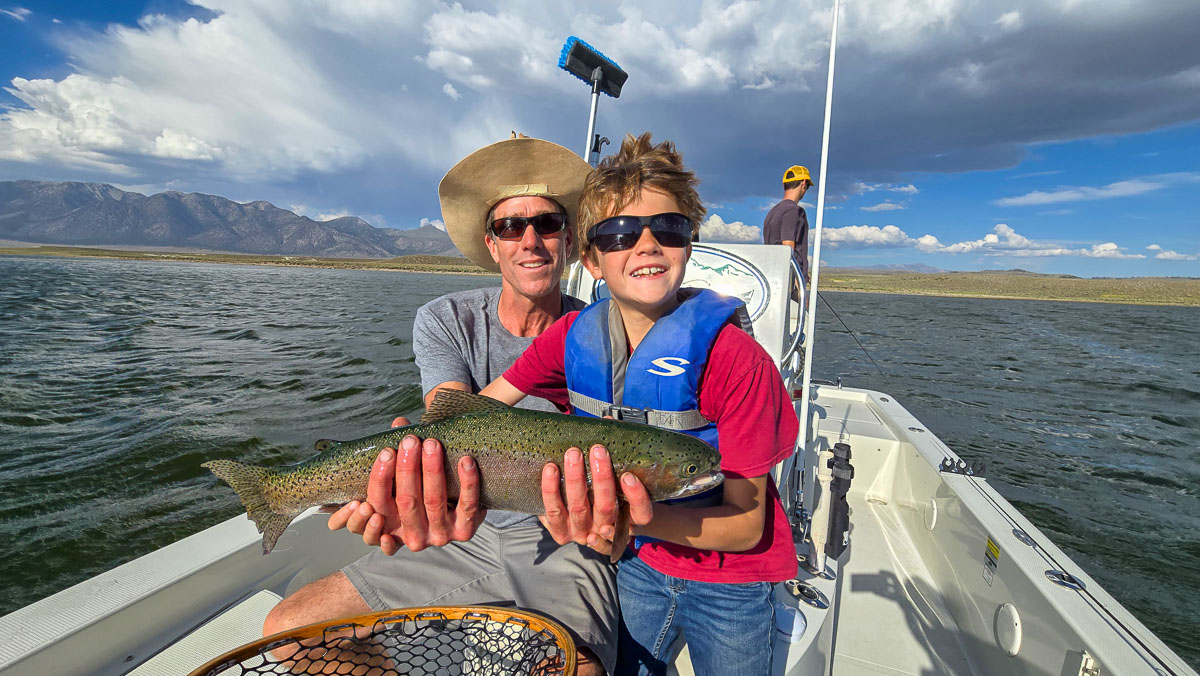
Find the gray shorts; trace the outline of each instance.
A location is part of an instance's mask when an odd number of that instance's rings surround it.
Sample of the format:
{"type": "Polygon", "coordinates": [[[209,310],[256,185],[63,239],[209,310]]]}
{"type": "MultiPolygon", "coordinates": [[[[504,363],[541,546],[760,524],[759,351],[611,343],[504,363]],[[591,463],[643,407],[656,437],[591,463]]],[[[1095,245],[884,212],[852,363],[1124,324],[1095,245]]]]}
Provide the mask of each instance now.
{"type": "Polygon", "coordinates": [[[544,614],[566,627],[578,645],[588,646],[598,657],[610,675],[615,671],[618,607],[614,566],[603,556],[577,544],[557,545],[538,521],[499,528],[484,522],[471,540],[413,552],[403,547],[391,558],[377,550],[342,569],[367,604],[376,610],[433,605],[488,605],[511,606],[544,614]]]}

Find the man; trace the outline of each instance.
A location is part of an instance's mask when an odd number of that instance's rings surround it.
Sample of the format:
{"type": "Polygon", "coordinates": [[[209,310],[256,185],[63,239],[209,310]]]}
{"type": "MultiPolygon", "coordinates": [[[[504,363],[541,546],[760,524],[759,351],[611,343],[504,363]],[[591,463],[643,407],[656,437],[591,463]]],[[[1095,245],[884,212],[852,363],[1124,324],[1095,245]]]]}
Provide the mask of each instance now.
{"type": "Polygon", "coordinates": [[[810,279],[808,253],[808,223],[806,213],[799,203],[813,182],[806,167],[796,165],[787,169],[783,176],[784,198],[768,212],[764,221],[763,230],[764,243],[771,245],[784,245],[792,248],[796,259],[800,265],[806,285],[810,279]]]}
{"type": "MultiPolygon", "coordinates": [[[[330,518],[330,528],[347,527],[381,550],[295,592],[271,611],[264,626],[264,635],[312,622],[397,607],[432,605],[513,605],[553,616],[571,631],[580,649],[580,674],[611,673],[615,659],[617,608],[614,570],[605,556],[580,546],[611,537],[616,518],[616,484],[603,447],[593,447],[587,457],[594,478],[595,508],[588,504],[584,457],[577,448],[566,451],[562,478],[553,464],[544,470],[542,491],[547,513],[542,518],[478,508],[478,472],[468,457],[456,469],[463,491],[453,511],[447,508],[441,444],[405,437],[399,450],[383,450],[372,471],[367,503],[348,503],[330,518]],[[565,485],[566,505],[559,494],[560,480],[565,485]]],[[[439,186],[443,220],[455,246],[478,266],[501,273],[501,287],[448,294],[421,307],[415,319],[413,345],[427,405],[441,388],[476,392],[506,370],[532,340],[564,313],[583,307],[583,303],[559,292],[564,265],[577,257],[573,233],[580,193],[590,168],[580,157],[551,142],[521,137],[490,145],[469,155],[448,172],[439,186]]],[[[527,407],[555,410],[546,400],[535,400],[527,407]]]]}

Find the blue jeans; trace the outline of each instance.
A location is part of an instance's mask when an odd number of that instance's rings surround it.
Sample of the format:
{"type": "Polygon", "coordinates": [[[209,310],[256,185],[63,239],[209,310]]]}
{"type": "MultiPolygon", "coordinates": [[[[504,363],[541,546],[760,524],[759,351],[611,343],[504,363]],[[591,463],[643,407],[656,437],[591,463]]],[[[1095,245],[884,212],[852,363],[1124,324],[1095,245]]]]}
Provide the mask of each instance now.
{"type": "Polygon", "coordinates": [[[736,673],[740,676],[769,676],[772,658],[774,626],[773,586],[767,582],[732,584],[697,582],[664,575],[636,558],[627,557],[618,564],[617,583],[621,614],[617,675],[665,675],[672,645],[682,629],[687,643],[694,671],[699,676],[715,676],[736,673]]]}

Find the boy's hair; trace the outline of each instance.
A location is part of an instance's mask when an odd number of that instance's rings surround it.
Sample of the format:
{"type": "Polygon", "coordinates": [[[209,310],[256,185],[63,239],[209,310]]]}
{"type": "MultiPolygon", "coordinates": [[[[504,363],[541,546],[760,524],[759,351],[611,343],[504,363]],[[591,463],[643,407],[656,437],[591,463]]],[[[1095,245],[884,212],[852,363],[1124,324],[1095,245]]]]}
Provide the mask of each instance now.
{"type": "Polygon", "coordinates": [[[785,182],[784,181],[783,186],[784,190],[791,190],[802,186],[803,185],[812,183],[806,179],[800,179],[802,180],[785,182]]]}
{"type": "Polygon", "coordinates": [[[682,157],[670,140],[652,144],[651,133],[647,132],[636,138],[631,134],[626,135],[618,152],[605,158],[588,176],[581,195],[577,239],[581,256],[588,254],[592,248],[586,239],[587,230],[600,221],[617,214],[640,196],[643,189],[649,187],[668,195],[676,201],[681,212],[692,221],[692,232],[694,240],[706,211],[696,189],[699,182],[694,173],[684,167],[682,157]]]}

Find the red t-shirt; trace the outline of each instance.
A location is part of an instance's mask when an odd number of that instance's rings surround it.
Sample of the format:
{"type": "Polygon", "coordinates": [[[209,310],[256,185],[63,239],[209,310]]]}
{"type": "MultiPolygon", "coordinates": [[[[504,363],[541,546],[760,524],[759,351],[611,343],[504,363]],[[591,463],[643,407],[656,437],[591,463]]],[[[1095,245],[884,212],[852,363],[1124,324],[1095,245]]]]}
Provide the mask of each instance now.
{"type": "MultiPolygon", "coordinates": [[[[792,453],[799,429],[797,417],[778,370],[767,353],[753,338],[736,326],[726,325],[717,336],[700,379],[699,410],[704,417],[717,425],[722,471],[730,478],[750,478],[763,475],[792,453]]],[[[637,553],[648,565],[666,575],[702,582],[738,583],[788,580],[795,575],[797,564],[791,531],[773,481],[768,477],[769,502],[766,508],[763,537],[757,545],[745,552],[716,552],[663,541],[643,543],[637,553]]],[[[526,395],[545,398],[566,411],[568,404],[564,362],[566,335],[578,312],[569,312],[545,330],[503,375],[506,380],[526,395]]]]}

